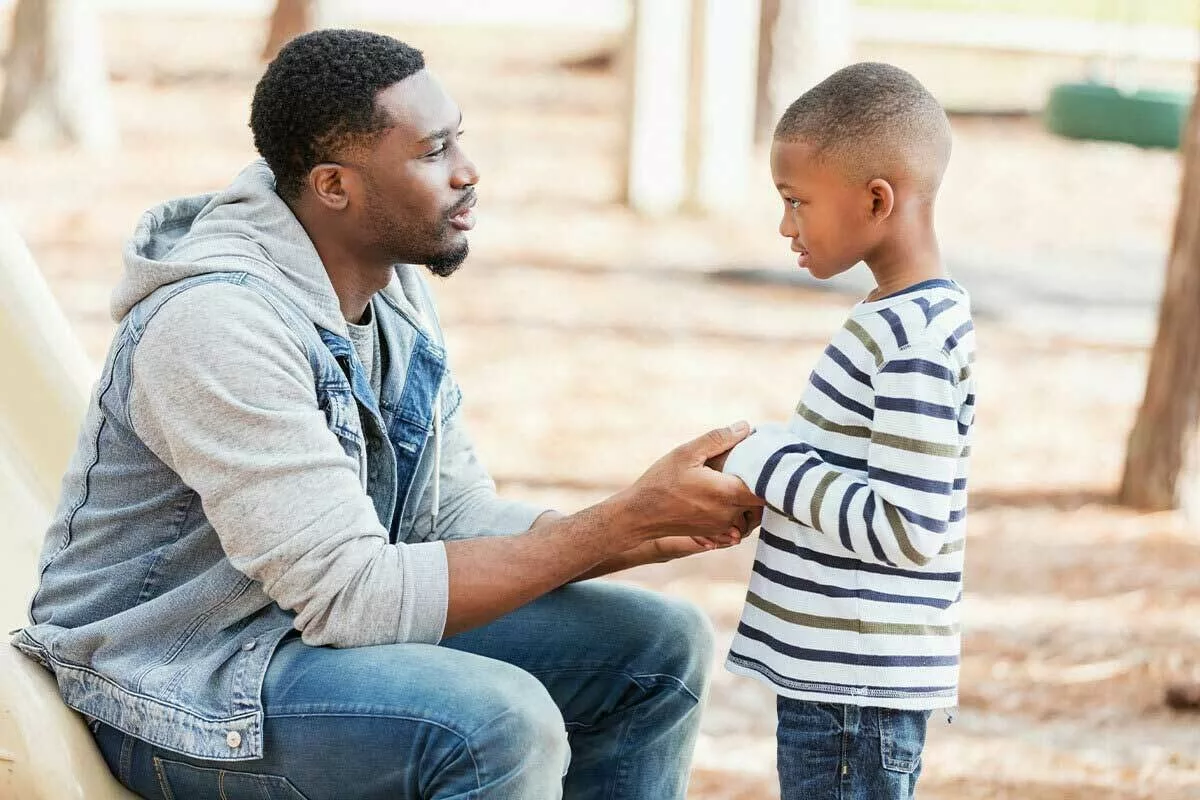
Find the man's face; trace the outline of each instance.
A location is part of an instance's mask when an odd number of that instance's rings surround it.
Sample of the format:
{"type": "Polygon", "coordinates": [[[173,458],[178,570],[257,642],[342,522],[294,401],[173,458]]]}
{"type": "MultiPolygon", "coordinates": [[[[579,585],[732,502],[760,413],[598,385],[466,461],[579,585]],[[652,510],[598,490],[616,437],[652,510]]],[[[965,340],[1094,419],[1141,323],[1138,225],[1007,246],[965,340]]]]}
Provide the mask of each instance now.
{"type": "Polygon", "coordinates": [[[462,116],[458,107],[430,72],[422,70],[379,92],[376,98],[377,107],[393,121],[363,161],[363,195],[358,223],[364,227],[372,245],[390,262],[425,264],[437,275],[449,276],[464,262],[468,252],[467,232],[474,226],[475,185],[479,177],[475,166],[460,147],[462,116]]]}
{"type": "Polygon", "coordinates": [[[777,140],[772,143],[771,166],[773,179],[783,201],[783,213],[779,228],[780,234],[791,240],[791,250],[799,254],[798,264],[818,279],[827,279],[846,271],[865,257],[873,241],[872,206],[871,194],[865,185],[856,185],[836,165],[815,157],[813,148],[804,142],[786,142],[777,140]]]}

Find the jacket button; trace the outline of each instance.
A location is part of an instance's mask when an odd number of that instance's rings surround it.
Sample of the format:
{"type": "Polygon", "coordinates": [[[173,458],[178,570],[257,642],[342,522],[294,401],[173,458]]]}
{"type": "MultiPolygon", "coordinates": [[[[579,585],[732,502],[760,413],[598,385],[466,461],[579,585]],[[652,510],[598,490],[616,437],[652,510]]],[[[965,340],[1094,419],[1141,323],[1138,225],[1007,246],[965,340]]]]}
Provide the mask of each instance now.
{"type": "Polygon", "coordinates": [[[228,731],[226,735],[226,742],[229,747],[235,749],[241,746],[241,736],[239,732],[235,731],[228,731]]]}
{"type": "Polygon", "coordinates": [[[256,645],[256,640],[251,640],[244,643],[240,648],[244,651],[249,651],[254,649],[256,645]]]}

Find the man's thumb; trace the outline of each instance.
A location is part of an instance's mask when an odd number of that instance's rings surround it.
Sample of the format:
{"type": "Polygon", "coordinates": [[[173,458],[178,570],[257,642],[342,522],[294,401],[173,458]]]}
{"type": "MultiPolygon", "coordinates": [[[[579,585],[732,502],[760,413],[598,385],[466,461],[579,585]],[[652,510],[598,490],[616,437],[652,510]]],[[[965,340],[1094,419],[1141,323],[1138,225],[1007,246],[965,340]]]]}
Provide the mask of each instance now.
{"type": "Polygon", "coordinates": [[[700,464],[712,457],[727,451],[747,437],[751,431],[749,424],[743,420],[729,426],[711,430],[684,446],[685,451],[693,462],[700,464]]]}

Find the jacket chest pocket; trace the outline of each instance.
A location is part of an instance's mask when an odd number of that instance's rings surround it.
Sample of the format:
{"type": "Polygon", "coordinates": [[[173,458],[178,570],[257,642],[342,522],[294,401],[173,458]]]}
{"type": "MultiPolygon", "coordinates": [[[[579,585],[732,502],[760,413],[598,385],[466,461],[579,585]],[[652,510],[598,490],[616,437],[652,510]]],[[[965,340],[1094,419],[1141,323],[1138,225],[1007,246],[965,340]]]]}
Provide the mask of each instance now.
{"type": "Polygon", "coordinates": [[[347,455],[357,460],[363,451],[365,443],[356,402],[348,382],[334,379],[321,382],[317,387],[318,406],[324,414],[328,428],[338,439],[347,455]]]}

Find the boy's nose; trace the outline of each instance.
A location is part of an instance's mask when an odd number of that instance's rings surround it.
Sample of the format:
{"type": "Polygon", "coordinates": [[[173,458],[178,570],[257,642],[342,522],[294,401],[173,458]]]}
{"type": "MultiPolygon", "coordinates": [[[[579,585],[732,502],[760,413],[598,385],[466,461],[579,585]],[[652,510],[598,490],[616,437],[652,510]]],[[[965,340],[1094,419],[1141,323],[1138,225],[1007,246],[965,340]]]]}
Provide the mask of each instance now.
{"type": "Polygon", "coordinates": [[[799,234],[798,228],[795,224],[790,213],[785,212],[782,216],[779,226],[779,231],[780,235],[786,238],[792,239],[796,238],[799,234]]]}

